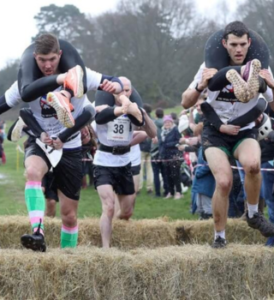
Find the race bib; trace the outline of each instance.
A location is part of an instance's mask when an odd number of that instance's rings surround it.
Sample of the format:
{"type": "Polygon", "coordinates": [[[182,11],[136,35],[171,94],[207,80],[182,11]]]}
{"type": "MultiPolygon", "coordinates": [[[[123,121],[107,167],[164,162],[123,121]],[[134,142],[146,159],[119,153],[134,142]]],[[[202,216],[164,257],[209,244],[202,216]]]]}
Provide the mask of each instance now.
{"type": "Polygon", "coordinates": [[[118,118],[113,121],[108,123],[107,139],[111,141],[129,141],[130,125],[130,120],[126,118],[118,118]]]}

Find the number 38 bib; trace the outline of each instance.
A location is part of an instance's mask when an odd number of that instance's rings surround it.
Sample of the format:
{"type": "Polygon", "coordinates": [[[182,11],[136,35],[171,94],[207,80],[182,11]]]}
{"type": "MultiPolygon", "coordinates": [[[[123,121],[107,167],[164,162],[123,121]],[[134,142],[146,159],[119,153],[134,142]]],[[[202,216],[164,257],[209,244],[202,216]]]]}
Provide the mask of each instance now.
{"type": "Polygon", "coordinates": [[[108,123],[107,138],[108,140],[115,141],[129,141],[129,135],[131,128],[130,120],[127,118],[123,117],[119,117],[113,121],[108,123]]]}

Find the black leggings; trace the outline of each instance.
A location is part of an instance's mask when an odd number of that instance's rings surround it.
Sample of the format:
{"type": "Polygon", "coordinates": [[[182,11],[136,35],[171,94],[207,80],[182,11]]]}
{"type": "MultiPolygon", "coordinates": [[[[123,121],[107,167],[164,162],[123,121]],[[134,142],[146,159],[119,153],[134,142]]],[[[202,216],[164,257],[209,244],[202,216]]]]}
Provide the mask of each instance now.
{"type": "Polygon", "coordinates": [[[168,189],[172,196],[176,193],[175,192],[181,193],[182,192],[181,185],[181,172],[180,174],[181,162],[179,161],[169,161],[165,163],[165,173],[169,175],[167,176],[168,180],[168,189]]]}
{"type": "MultiPolygon", "coordinates": [[[[232,69],[236,70],[240,75],[241,73],[241,66],[228,66],[230,67],[225,67],[220,70],[209,80],[208,89],[211,91],[219,91],[221,90],[229,84],[231,83],[226,79],[226,74],[228,70],[232,69]]],[[[259,77],[259,93],[263,93],[266,92],[267,88],[267,86],[265,81],[263,78],[259,77]]]]}
{"type": "MultiPolygon", "coordinates": [[[[75,125],[71,128],[67,128],[62,132],[58,135],[59,139],[64,143],[73,135],[79,131],[86,125],[91,123],[95,115],[95,110],[91,104],[84,107],[82,112],[75,120],[75,125]]],[[[36,137],[40,137],[41,133],[44,132],[44,128],[43,130],[40,125],[35,118],[30,108],[22,108],[19,113],[24,122],[33,133],[36,137]]],[[[13,129],[13,128],[11,127],[12,128],[9,133],[10,137],[13,129]]],[[[12,125],[14,127],[17,121],[12,125]]]]}
{"type": "MultiPolygon", "coordinates": [[[[35,60],[33,55],[34,51],[34,44],[31,44],[24,52],[21,58],[19,70],[18,75],[18,84],[21,97],[24,102],[30,102],[45,94],[54,90],[59,87],[59,85],[56,80],[57,79],[57,75],[44,76],[40,70],[35,60]]],[[[82,68],[84,73],[83,79],[84,89],[85,94],[87,90],[86,83],[86,72],[84,63],[82,59],[76,49],[69,43],[63,40],[59,40],[60,46],[62,53],[59,64],[59,68],[60,73],[64,73],[75,66],[79,64],[82,68]]]]}
{"type": "MultiPolygon", "coordinates": [[[[222,44],[223,35],[224,31],[220,30],[213,34],[207,41],[205,46],[204,57],[206,68],[214,68],[220,70],[225,67],[229,66],[230,62],[230,58],[226,49],[222,44]]],[[[265,42],[261,36],[254,31],[250,30],[249,34],[252,41],[247,54],[244,64],[247,62],[256,58],[261,62],[263,70],[269,68],[269,50],[265,42]]]]}

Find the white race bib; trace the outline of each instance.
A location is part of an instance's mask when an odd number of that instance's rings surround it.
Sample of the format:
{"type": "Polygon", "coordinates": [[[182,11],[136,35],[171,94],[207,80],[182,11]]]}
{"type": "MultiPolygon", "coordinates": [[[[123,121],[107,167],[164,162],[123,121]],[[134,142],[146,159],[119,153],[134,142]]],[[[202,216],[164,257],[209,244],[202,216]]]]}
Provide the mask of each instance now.
{"type": "Polygon", "coordinates": [[[130,125],[130,120],[127,118],[118,118],[113,121],[109,122],[108,121],[107,140],[114,141],[129,141],[130,125]]]}

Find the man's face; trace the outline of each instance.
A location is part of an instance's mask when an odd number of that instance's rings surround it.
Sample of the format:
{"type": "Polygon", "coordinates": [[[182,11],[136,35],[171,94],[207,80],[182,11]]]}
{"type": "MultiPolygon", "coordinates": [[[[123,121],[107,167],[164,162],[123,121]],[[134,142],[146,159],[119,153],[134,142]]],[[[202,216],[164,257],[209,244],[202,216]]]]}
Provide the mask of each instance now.
{"type": "Polygon", "coordinates": [[[61,53],[61,50],[59,54],[55,53],[50,53],[45,55],[43,54],[34,54],[35,59],[39,68],[43,74],[45,76],[49,76],[55,74],[57,74],[58,68],[59,63],[62,51],[61,53]]]}
{"type": "Polygon", "coordinates": [[[251,43],[251,39],[246,34],[241,37],[238,37],[233,34],[229,34],[227,40],[223,39],[222,41],[223,45],[227,50],[230,57],[230,61],[231,65],[242,65],[246,57],[248,50],[249,47],[251,43]]]}
{"type": "Polygon", "coordinates": [[[122,82],[123,84],[123,88],[124,86],[123,91],[125,96],[129,98],[131,96],[132,92],[132,90],[130,84],[122,82]]]}

